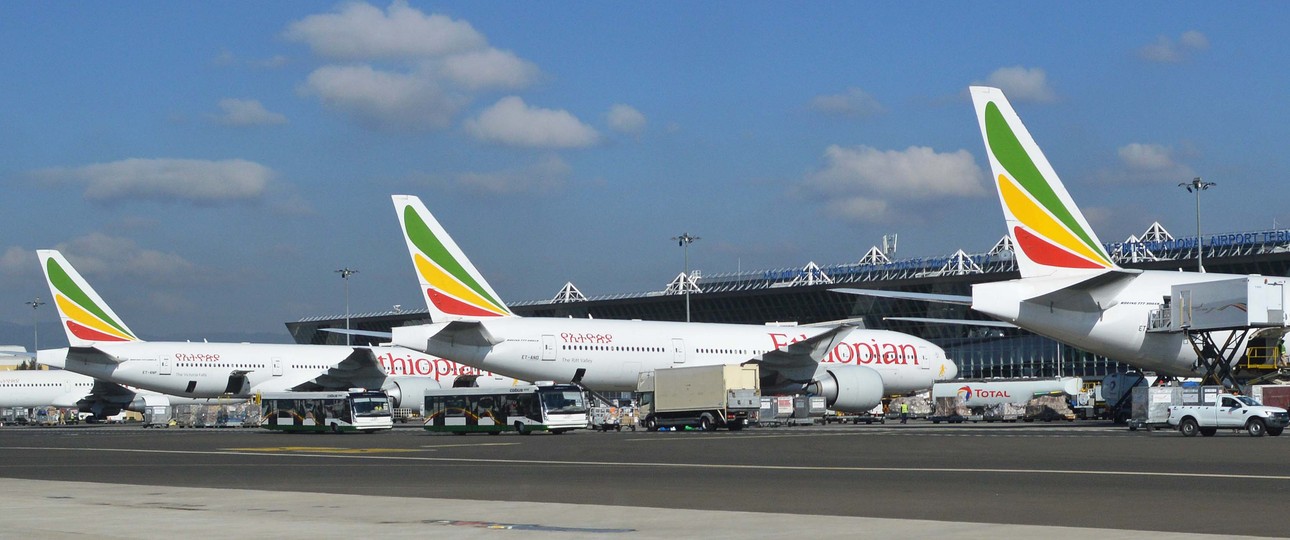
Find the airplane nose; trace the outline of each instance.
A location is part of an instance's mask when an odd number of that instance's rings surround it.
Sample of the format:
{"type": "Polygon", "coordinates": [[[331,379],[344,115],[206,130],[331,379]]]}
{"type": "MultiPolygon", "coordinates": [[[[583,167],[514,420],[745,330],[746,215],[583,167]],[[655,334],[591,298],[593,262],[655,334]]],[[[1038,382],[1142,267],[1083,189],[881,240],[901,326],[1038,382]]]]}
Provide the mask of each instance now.
{"type": "Polygon", "coordinates": [[[957,365],[951,360],[945,357],[942,361],[935,380],[942,381],[947,381],[955,379],[957,377],[958,371],[957,365]]]}

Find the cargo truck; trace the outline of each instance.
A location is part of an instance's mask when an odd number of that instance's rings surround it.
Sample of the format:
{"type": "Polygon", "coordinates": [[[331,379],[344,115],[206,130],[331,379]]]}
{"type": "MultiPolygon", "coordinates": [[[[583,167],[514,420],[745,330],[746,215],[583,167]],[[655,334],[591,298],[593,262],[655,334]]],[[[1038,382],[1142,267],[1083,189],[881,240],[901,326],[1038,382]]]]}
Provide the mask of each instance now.
{"type": "Polygon", "coordinates": [[[742,430],[760,408],[759,370],[756,365],[712,365],[702,366],[666,368],[640,374],[638,381],[641,414],[646,428],[653,431],[668,427],[678,428],[689,427],[710,431],[723,427],[732,430],[742,430]]]}

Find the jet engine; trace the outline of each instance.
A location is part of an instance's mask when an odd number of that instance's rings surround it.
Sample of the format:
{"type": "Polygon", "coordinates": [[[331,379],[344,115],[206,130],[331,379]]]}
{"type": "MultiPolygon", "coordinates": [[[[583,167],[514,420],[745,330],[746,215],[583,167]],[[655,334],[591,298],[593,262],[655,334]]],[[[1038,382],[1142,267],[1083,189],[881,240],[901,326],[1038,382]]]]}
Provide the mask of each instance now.
{"type": "Polygon", "coordinates": [[[398,408],[410,408],[419,410],[423,407],[425,391],[442,388],[436,380],[426,377],[419,377],[399,376],[397,377],[389,377],[381,389],[390,397],[392,406],[398,408]]]}
{"type": "Polygon", "coordinates": [[[884,388],[881,376],[876,370],[862,366],[835,366],[826,368],[807,388],[808,392],[826,397],[829,407],[835,410],[854,413],[866,412],[879,405],[884,394],[884,388]]]}

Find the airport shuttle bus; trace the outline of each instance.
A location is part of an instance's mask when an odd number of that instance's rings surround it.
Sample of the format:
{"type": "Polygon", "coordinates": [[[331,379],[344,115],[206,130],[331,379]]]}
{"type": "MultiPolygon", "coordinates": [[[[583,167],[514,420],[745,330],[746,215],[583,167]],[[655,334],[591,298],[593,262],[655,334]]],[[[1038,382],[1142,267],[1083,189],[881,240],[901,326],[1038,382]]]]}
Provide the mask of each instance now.
{"type": "Polygon", "coordinates": [[[497,388],[481,387],[450,388],[427,390],[425,394],[425,429],[432,432],[449,432],[459,434],[482,432],[493,434],[509,431],[527,434],[537,431],[549,431],[557,434],[574,429],[586,428],[588,424],[588,411],[584,394],[580,387],[567,384],[539,384],[497,388]]]}
{"type": "Polygon", "coordinates": [[[392,408],[388,397],[383,391],[349,390],[351,391],[289,392],[265,393],[260,396],[263,428],[288,432],[368,432],[393,429],[392,408]]]}

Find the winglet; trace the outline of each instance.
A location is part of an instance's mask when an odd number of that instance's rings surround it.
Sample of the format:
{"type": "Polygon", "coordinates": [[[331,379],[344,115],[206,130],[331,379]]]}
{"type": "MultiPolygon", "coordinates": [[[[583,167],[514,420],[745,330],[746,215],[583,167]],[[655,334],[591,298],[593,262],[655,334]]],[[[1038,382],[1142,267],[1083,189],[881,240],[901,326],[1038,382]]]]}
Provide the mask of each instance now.
{"type": "Polygon", "coordinates": [[[417,196],[395,195],[392,198],[431,318],[435,323],[457,320],[475,320],[514,315],[424,205],[417,196]]]}
{"type": "Polygon", "coordinates": [[[996,88],[973,86],[970,90],[1009,232],[1014,243],[1019,269],[1023,278],[1073,274],[1119,268],[1112,260],[1045,157],[1013,109],[1002,91],[996,88]]]}
{"type": "Polygon", "coordinates": [[[92,347],[95,343],[110,342],[141,341],[121,320],[107,304],[59,252],[55,250],[37,250],[38,255],[70,346],[75,347],[92,347]]]}

